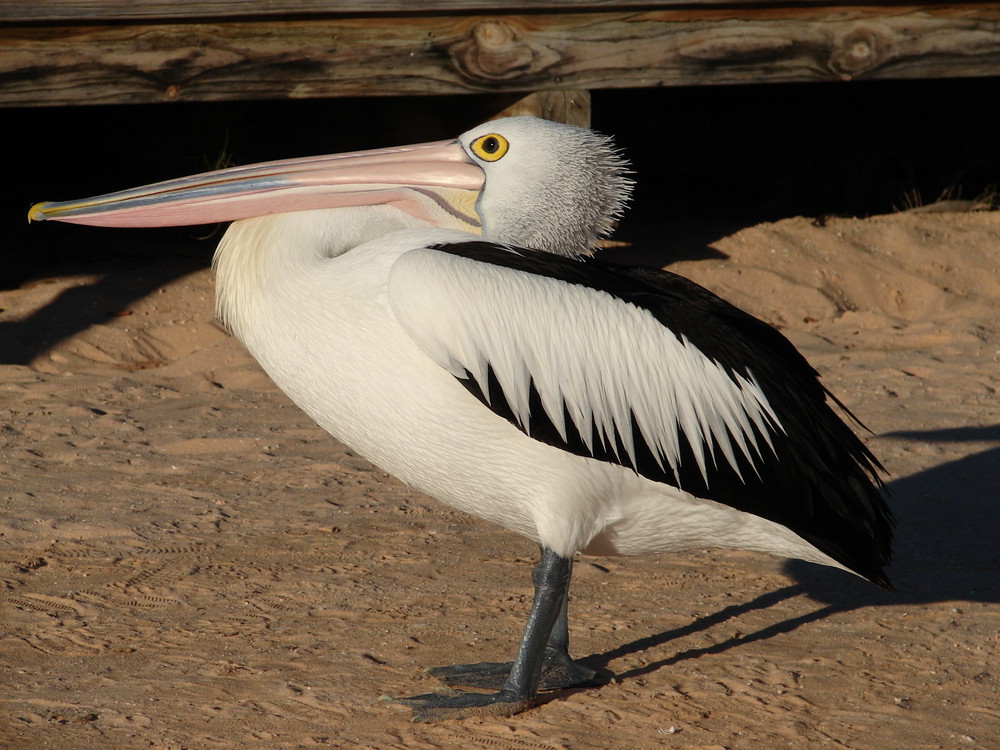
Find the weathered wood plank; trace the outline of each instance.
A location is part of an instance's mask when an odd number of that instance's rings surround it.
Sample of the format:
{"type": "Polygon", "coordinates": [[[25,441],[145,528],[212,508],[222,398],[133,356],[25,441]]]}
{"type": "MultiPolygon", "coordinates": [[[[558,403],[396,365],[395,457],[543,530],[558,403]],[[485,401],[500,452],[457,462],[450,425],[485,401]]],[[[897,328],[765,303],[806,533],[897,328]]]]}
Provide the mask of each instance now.
{"type": "Polygon", "coordinates": [[[568,90],[566,91],[544,91],[534,92],[518,100],[500,111],[489,119],[516,116],[533,116],[589,129],[591,122],[591,99],[589,91],[579,90],[568,90]]]}
{"type": "MultiPolygon", "coordinates": [[[[68,21],[87,22],[172,19],[177,21],[237,17],[245,19],[295,15],[317,15],[340,14],[367,15],[383,13],[413,14],[417,11],[456,14],[462,12],[491,12],[560,11],[573,12],[626,9],[631,11],[680,7],[723,5],[748,7],[774,5],[776,0],[460,0],[422,0],[418,3],[412,0],[247,0],[72,0],[1,0],[0,5],[0,22],[35,22],[68,21]]],[[[831,6],[856,4],[856,0],[827,0],[824,5],[831,6]]],[[[899,5],[901,0],[872,0],[871,5],[899,5]]],[[[800,5],[815,4],[815,0],[784,0],[785,4],[800,5]]]]}
{"type": "Polygon", "coordinates": [[[746,16],[729,9],[612,13],[300,20],[235,23],[0,28],[0,105],[70,104],[417,94],[444,94],[733,83],[995,75],[1000,69],[1000,3],[986,3],[972,9],[949,6],[823,9],[775,8],[746,16]]]}

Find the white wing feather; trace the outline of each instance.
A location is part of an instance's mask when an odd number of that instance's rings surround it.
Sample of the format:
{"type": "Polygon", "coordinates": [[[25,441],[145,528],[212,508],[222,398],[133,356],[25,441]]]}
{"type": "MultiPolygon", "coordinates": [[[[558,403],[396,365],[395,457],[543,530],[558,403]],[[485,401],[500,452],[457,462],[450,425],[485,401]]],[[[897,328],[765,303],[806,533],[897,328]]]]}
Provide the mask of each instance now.
{"type": "Polygon", "coordinates": [[[432,360],[459,379],[470,373],[487,395],[487,367],[491,367],[521,428],[527,430],[533,417],[529,409],[530,382],[534,383],[547,416],[565,441],[567,436],[566,414],[592,451],[592,425],[597,424],[599,439],[609,435],[612,450],[616,429],[632,466],[637,466],[632,426],[633,414],[639,433],[662,468],[676,475],[680,464],[679,430],[687,438],[706,484],[718,449],[738,474],[737,451],[752,465],[761,451],[757,436],[762,434],[771,450],[769,431],[782,428],[754,378],[733,377],[683,337],[679,337],[643,309],[599,290],[430,249],[419,249],[404,253],[396,262],[389,276],[388,297],[391,309],[402,327],[432,360]]]}

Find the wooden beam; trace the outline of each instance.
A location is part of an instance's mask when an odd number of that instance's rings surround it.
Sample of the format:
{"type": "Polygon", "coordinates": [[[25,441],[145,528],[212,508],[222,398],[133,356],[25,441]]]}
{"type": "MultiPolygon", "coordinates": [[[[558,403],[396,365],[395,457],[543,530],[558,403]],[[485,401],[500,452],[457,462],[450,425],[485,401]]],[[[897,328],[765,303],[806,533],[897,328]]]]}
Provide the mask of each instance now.
{"type": "Polygon", "coordinates": [[[783,7],[744,13],[734,8],[629,12],[353,18],[147,25],[0,26],[0,105],[50,105],[418,94],[505,93],[548,90],[801,81],[996,75],[1000,68],[1000,2],[965,7],[950,5],[842,9],[783,7]]]}
{"type": "MultiPolygon", "coordinates": [[[[542,11],[577,12],[620,10],[641,11],[685,7],[726,5],[740,7],[773,6],[776,0],[460,0],[420,0],[419,5],[412,0],[267,0],[145,0],[4,0],[0,9],[0,23],[73,21],[80,22],[163,20],[182,21],[231,18],[236,19],[274,18],[279,16],[358,15],[368,16],[384,13],[412,15],[416,12],[442,14],[536,12],[542,11]]],[[[856,0],[826,0],[825,6],[856,5],[856,0]]],[[[901,0],[870,0],[869,5],[899,5],[901,0]]],[[[815,0],[784,0],[786,5],[815,5],[815,0]]]]}

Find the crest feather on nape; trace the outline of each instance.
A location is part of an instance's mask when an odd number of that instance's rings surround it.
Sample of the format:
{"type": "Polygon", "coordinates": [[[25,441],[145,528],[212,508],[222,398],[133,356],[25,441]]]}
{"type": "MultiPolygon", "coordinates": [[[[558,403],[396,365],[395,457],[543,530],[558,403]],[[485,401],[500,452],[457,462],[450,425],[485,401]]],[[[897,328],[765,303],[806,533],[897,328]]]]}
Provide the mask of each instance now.
{"type": "Polygon", "coordinates": [[[590,207],[593,212],[590,234],[581,243],[587,251],[595,249],[599,240],[608,237],[623,215],[633,190],[634,180],[629,177],[632,173],[630,166],[621,149],[616,146],[612,138],[592,131],[587,131],[593,140],[590,162],[594,190],[590,207]]]}
{"type": "MultiPolygon", "coordinates": [[[[567,138],[557,149],[558,158],[550,179],[560,183],[563,193],[560,200],[563,220],[551,224],[559,232],[550,238],[550,247],[540,248],[563,255],[576,256],[589,253],[598,248],[599,241],[609,236],[624,213],[634,186],[628,162],[611,137],[592,131],[565,126],[567,138]]],[[[559,188],[552,188],[552,192],[558,192],[559,188]]]]}

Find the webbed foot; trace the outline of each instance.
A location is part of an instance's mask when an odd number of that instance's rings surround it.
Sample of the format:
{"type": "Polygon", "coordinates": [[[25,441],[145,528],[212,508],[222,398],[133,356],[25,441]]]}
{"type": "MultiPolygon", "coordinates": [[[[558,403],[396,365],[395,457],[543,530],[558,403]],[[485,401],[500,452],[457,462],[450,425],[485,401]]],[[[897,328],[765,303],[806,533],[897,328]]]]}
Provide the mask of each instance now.
{"type": "MultiPolygon", "coordinates": [[[[571,688],[594,687],[606,684],[610,681],[612,674],[606,670],[597,670],[567,656],[547,655],[544,662],[538,689],[547,691],[571,688]]],[[[429,668],[427,672],[447,685],[497,690],[503,687],[513,666],[513,662],[498,663],[488,662],[473,663],[429,668]]]]}

